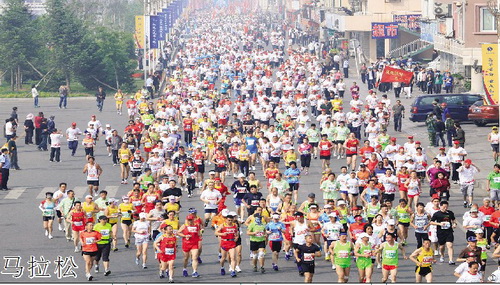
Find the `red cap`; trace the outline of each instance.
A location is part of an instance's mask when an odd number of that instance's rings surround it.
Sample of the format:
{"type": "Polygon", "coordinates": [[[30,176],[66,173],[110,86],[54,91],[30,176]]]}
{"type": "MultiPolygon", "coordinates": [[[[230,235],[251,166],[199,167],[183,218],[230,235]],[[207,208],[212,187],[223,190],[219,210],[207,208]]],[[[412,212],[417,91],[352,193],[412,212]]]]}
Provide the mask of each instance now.
{"type": "Polygon", "coordinates": [[[376,145],[376,148],[380,148],[383,147],[379,144],[380,145],[376,145]]]}
{"type": "Polygon", "coordinates": [[[404,147],[402,146],[400,146],[399,149],[403,149],[404,151],[404,147]]]}
{"type": "Polygon", "coordinates": [[[214,181],[221,181],[221,178],[217,177],[218,178],[214,178],[214,181]]]}
{"type": "Polygon", "coordinates": [[[440,147],[439,150],[445,150],[445,147],[440,147]]]}
{"type": "Polygon", "coordinates": [[[432,195],[432,199],[440,199],[439,196],[440,195],[436,193],[432,195]]]}
{"type": "Polygon", "coordinates": [[[391,140],[392,141],[396,141],[397,139],[395,137],[391,137],[390,141],[391,140]]]}
{"type": "Polygon", "coordinates": [[[77,125],[76,122],[74,122],[70,125],[75,126],[77,125]]]}
{"type": "Polygon", "coordinates": [[[358,210],[360,209],[356,206],[351,209],[353,210],[358,210]]]}
{"type": "Polygon", "coordinates": [[[464,162],[464,163],[471,164],[472,163],[471,159],[466,159],[464,162]]]}
{"type": "Polygon", "coordinates": [[[421,142],[419,141],[415,141],[415,144],[421,144],[421,142]]]}
{"type": "Polygon", "coordinates": [[[163,229],[167,227],[169,225],[165,224],[162,224],[160,227],[160,229],[163,229]]]}
{"type": "Polygon", "coordinates": [[[415,137],[411,136],[408,136],[408,139],[413,139],[415,137]]]}
{"type": "Polygon", "coordinates": [[[461,143],[457,140],[456,140],[452,143],[456,144],[460,144],[461,143]]]}
{"type": "MultiPolygon", "coordinates": [[[[359,216],[354,219],[356,220],[361,220],[364,218],[360,216],[359,216]]],[[[354,211],[354,208],[353,209],[354,211]]]]}
{"type": "Polygon", "coordinates": [[[189,214],[186,218],[186,220],[194,220],[195,218],[195,216],[191,214],[189,214]]]}
{"type": "Polygon", "coordinates": [[[138,149],[134,152],[136,153],[140,153],[142,152],[138,149]]]}

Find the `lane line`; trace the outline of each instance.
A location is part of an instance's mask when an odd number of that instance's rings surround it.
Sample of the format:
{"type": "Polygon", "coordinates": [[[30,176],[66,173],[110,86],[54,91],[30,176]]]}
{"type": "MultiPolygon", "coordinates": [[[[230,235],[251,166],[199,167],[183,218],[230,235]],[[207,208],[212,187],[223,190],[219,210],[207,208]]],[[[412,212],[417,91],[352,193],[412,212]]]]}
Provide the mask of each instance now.
{"type": "Polygon", "coordinates": [[[27,189],[27,187],[17,187],[12,189],[8,191],[10,192],[3,198],[6,200],[11,200],[18,199],[27,189]]]}
{"type": "Polygon", "coordinates": [[[55,193],[53,192],[57,191],[57,187],[44,187],[37,196],[36,198],[37,200],[41,200],[45,199],[45,194],[46,192],[50,192],[55,193]]]}

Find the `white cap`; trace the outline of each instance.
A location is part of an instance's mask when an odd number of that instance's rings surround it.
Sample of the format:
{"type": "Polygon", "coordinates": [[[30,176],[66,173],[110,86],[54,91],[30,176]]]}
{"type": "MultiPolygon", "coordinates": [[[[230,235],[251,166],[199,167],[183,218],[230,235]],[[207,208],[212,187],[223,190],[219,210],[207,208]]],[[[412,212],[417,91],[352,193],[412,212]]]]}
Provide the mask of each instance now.
{"type": "Polygon", "coordinates": [[[389,219],[387,222],[388,225],[395,225],[395,220],[393,219],[389,219]]]}
{"type": "Polygon", "coordinates": [[[241,174],[238,174],[237,178],[245,178],[246,177],[243,173],[239,173],[241,174]]]}
{"type": "Polygon", "coordinates": [[[237,214],[235,211],[232,211],[228,213],[228,215],[233,216],[235,216],[236,218],[237,214]]]}
{"type": "Polygon", "coordinates": [[[482,233],[481,234],[485,232],[480,228],[479,228],[475,230],[474,233],[478,234],[482,233]]]}
{"type": "Polygon", "coordinates": [[[223,209],[221,212],[221,213],[223,217],[227,217],[229,213],[229,210],[227,209],[223,209]]]}
{"type": "Polygon", "coordinates": [[[142,211],[139,215],[139,218],[142,219],[147,217],[147,214],[143,212],[142,211]]]}
{"type": "Polygon", "coordinates": [[[169,200],[175,200],[176,198],[177,197],[173,195],[169,195],[171,196],[168,196],[169,200]]]}
{"type": "Polygon", "coordinates": [[[104,125],[107,127],[111,127],[111,125],[109,124],[104,125]]]}
{"type": "Polygon", "coordinates": [[[339,200],[337,203],[338,206],[342,205],[346,205],[346,202],[343,200],[339,200]]]}
{"type": "Polygon", "coordinates": [[[333,207],[329,204],[327,204],[323,207],[326,208],[331,208],[333,207]]]}
{"type": "Polygon", "coordinates": [[[356,237],[359,239],[361,239],[367,237],[369,238],[370,237],[366,232],[365,234],[364,232],[360,234],[356,237]]]}
{"type": "Polygon", "coordinates": [[[333,213],[333,212],[329,214],[328,217],[337,217],[336,213],[333,213]]]}
{"type": "Polygon", "coordinates": [[[85,199],[92,198],[94,197],[91,195],[87,195],[86,194],[85,199]]]}
{"type": "Polygon", "coordinates": [[[275,219],[279,219],[280,215],[276,213],[274,213],[273,215],[272,213],[272,218],[275,219]]]}

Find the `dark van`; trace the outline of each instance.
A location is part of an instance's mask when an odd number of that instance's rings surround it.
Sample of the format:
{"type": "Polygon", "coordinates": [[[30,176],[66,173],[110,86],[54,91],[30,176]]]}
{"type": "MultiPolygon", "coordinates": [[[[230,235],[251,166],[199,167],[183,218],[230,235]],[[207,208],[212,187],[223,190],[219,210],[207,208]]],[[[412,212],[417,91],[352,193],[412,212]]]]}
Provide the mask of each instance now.
{"type": "Polygon", "coordinates": [[[479,100],[484,98],[478,94],[427,94],[425,95],[421,95],[415,99],[411,106],[410,115],[410,120],[414,122],[424,122],[428,113],[433,111],[433,107],[432,102],[437,98],[440,104],[446,102],[452,118],[457,121],[468,121],[469,107],[479,100]]]}

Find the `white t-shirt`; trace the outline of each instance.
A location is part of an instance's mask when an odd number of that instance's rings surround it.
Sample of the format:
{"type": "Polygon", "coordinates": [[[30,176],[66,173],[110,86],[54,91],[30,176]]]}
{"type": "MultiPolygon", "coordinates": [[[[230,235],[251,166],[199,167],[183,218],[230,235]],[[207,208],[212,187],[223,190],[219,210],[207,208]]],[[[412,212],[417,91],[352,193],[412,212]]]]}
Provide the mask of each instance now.
{"type": "Polygon", "coordinates": [[[60,148],[61,144],[61,141],[63,137],[62,134],[54,133],[52,134],[50,134],[51,143],[51,147],[54,148],[60,148]]]}
{"type": "Polygon", "coordinates": [[[481,283],[482,276],[480,272],[474,275],[470,274],[469,271],[465,271],[457,281],[457,283],[481,283]]]}
{"type": "Polygon", "coordinates": [[[78,135],[82,134],[81,130],[78,128],[69,128],[66,130],[67,138],[68,136],[67,140],[70,141],[74,141],[78,140],[78,135]]]}
{"type": "Polygon", "coordinates": [[[217,201],[218,200],[222,198],[222,196],[219,191],[215,190],[216,189],[211,190],[209,189],[205,189],[201,194],[200,199],[204,200],[208,200],[210,202],[204,204],[205,209],[216,209],[218,208],[217,201]]]}
{"type": "Polygon", "coordinates": [[[459,167],[457,170],[457,171],[459,174],[459,180],[460,184],[474,184],[474,176],[478,171],[478,169],[474,166],[472,165],[467,168],[464,166],[459,167]]]}
{"type": "Polygon", "coordinates": [[[149,235],[149,222],[145,221],[145,222],[138,220],[133,223],[133,228],[140,232],[145,232],[143,233],[135,233],[134,236],[136,238],[142,238],[148,235],[149,235]]]}
{"type": "Polygon", "coordinates": [[[396,192],[396,187],[397,185],[398,179],[396,176],[392,175],[390,177],[385,175],[380,178],[380,182],[383,184],[385,191],[385,193],[390,194],[392,194],[396,192]],[[392,184],[395,183],[397,183],[396,184],[392,184]]]}

